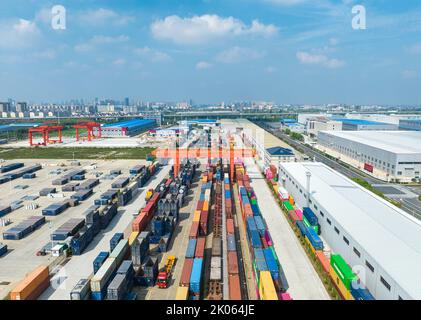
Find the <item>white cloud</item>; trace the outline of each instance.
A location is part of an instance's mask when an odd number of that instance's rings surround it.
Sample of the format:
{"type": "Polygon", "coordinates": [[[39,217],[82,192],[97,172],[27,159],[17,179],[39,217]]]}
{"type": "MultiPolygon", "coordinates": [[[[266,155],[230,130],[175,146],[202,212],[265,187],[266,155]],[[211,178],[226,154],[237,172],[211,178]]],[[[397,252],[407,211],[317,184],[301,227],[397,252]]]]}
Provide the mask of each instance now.
{"type": "Polygon", "coordinates": [[[128,42],[130,38],[128,36],[124,35],[117,36],[115,37],[99,35],[96,35],[87,41],[86,43],[82,43],[75,46],[74,49],[77,52],[88,52],[94,50],[96,46],[100,45],[104,45],[117,44],[128,42]]]}
{"type": "Polygon", "coordinates": [[[266,54],[263,52],[252,49],[244,48],[236,46],[221,52],[217,55],[215,59],[220,62],[225,63],[234,63],[243,62],[249,60],[253,60],[261,58],[266,54]]]}
{"type": "Polygon", "coordinates": [[[150,47],[145,47],[141,48],[138,48],[133,51],[138,55],[147,59],[153,62],[159,62],[170,61],[171,57],[167,54],[163,52],[149,48],[150,47]]]}
{"type": "Polygon", "coordinates": [[[413,79],[417,77],[417,72],[413,70],[404,70],[402,73],[402,78],[407,79],[413,79]]]}
{"type": "Polygon", "coordinates": [[[297,52],[296,56],[300,63],[305,64],[321,65],[330,68],[339,68],[344,66],[345,62],[341,60],[336,59],[332,59],[322,54],[314,54],[306,52],[297,52]]]}
{"type": "Polygon", "coordinates": [[[85,11],[79,14],[79,20],[84,24],[95,26],[112,25],[126,25],[134,20],[133,17],[120,14],[114,11],[109,9],[100,8],[96,10],[85,11]]]}
{"type": "Polygon", "coordinates": [[[126,63],[125,59],[120,58],[115,60],[111,63],[116,66],[121,66],[126,64],[126,63]]]}
{"type": "Polygon", "coordinates": [[[0,23],[0,48],[7,49],[12,49],[29,47],[38,40],[41,34],[35,22],[23,19],[16,20],[12,20],[3,22],[0,23]]]}
{"type": "Polygon", "coordinates": [[[39,52],[34,53],[33,56],[36,58],[43,59],[52,60],[56,58],[56,52],[54,50],[50,49],[46,49],[46,50],[39,52]]]}
{"type": "Polygon", "coordinates": [[[196,64],[196,69],[199,70],[203,70],[208,69],[212,67],[212,64],[208,62],[205,61],[201,61],[196,64]]]}
{"type": "Polygon", "coordinates": [[[278,31],[277,27],[273,25],[264,25],[255,19],[249,27],[238,19],[231,17],[224,18],[217,15],[210,15],[194,16],[190,18],[182,18],[176,15],[168,16],[162,20],[157,20],[151,24],[150,30],[155,38],[163,40],[169,40],[178,44],[198,44],[228,37],[233,37],[245,35],[253,35],[267,37],[275,35],[278,31]]]}

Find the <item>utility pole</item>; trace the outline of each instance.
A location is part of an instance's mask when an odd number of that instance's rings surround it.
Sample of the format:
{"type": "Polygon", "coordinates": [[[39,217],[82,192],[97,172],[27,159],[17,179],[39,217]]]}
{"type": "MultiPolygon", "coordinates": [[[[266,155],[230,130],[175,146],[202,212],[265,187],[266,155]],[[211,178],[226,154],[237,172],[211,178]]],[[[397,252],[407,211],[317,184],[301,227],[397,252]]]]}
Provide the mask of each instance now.
{"type": "Polygon", "coordinates": [[[311,172],[307,171],[306,173],[307,183],[306,187],[307,191],[307,207],[310,207],[310,196],[311,192],[310,188],[311,172]]]}

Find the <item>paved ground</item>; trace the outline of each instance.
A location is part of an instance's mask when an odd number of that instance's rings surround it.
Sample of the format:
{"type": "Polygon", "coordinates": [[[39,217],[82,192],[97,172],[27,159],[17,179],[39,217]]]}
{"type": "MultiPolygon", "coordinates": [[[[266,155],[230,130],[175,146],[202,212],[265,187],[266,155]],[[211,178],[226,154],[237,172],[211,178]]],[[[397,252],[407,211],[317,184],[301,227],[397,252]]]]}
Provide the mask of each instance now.
{"type": "Polygon", "coordinates": [[[285,217],[272,195],[270,190],[252,159],[246,161],[247,171],[251,179],[251,184],[256,194],[262,214],[267,224],[274,243],[274,247],[279,259],[289,286],[288,292],[290,293],[293,299],[300,300],[326,300],[330,298],[323,284],[303,249],[285,217]]]}
{"type": "MultiPolygon", "coordinates": [[[[92,204],[97,195],[109,189],[113,180],[101,180],[101,182],[94,190],[95,194],[84,201],[79,206],[68,209],[58,216],[45,218],[48,222],[23,239],[19,240],[0,240],[8,245],[9,251],[6,255],[0,258],[0,283],[5,283],[0,286],[0,299],[6,296],[16,283],[23,279],[27,273],[31,271],[40,265],[48,265],[55,260],[49,255],[45,256],[36,256],[37,251],[50,241],[50,234],[61,225],[71,218],[83,217],[82,215],[92,204]]],[[[49,174],[50,171],[58,168],[56,164],[60,162],[54,161],[42,161],[44,168],[36,173],[37,177],[31,180],[17,179],[4,185],[0,195],[2,204],[8,204],[13,201],[20,199],[26,195],[38,194],[41,189],[52,186],[51,181],[59,176],[49,174]],[[20,184],[26,184],[30,187],[21,191],[14,190],[14,186],[20,184]]],[[[29,216],[41,216],[41,211],[50,204],[65,200],[64,198],[52,199],[45,197],[41,197],[35,201],[27,201],[23,203],[24,205],[32,202],[39,204],[40,208],[33,210],[27,210],[23,207],[8,214],[3,218],[12,220],[13,224],[5,227],[0,227],[0,235],[3,231],[12,227],[29,216]]],[[[92,172],[100,171],[108,174],[110,169],[126,169],[143,161],[135,161],[94,161],[98,165],[97,169],[89,170],[86,179],[93,178],[92,172]]],[[[28,160],[24,160],[25,166],[35,163],[37,161],[28,160]]],[[[81,168],[92,162],[90,161],[81,161],[81,168]]],[[[69,198],[72,193],[64,193],[65,198],[69,198]]],[[[73,169],[77,167],[65,166],[69,170],[73,169]]],[[[61,186],[56,188],[61,191],[61,186]]]]}
{"type": "Polygon", "coordinates": [[[129,227],[133,219],[132,213],[139,210],[145,203],[145,194],[147,189],[154,188],[168,175],[170,167],[166,166],[161,169],[156,176],[151,179],[149,183],[137,197],[135,200],[125,207],[120,208],[118,215],[113,219],[107,229],[101,234],[96,236],[92,243],[88,247],[84,253],[80,256],[73,256],[61,270],[61,271],[51,279],[55,286],[54,288],[50,286],[41,296],[39,300],[68,300],[70,292],[79,280],[83,278],[88,278],[93,272],[92,262],[100,251],[109,251],[109,241],[115,232],[123,232],[129,227]]]}

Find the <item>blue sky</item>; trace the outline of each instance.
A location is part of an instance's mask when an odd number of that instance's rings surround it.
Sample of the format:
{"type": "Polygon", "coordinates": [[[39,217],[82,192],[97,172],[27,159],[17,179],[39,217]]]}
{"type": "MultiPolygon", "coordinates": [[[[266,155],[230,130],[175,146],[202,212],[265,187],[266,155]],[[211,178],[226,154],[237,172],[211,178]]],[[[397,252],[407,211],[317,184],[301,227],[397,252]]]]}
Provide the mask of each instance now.
{"type": "Polygon", "coordinates": [[[390,0],[355,1],[351,0],[178,0],[72,0],[59,2],[39,0],[2,0],[0,4],[0,100],[9,98],[32,101],[61,101],[73,98],[92,99],[96,97],[121,99],[129,95],[132,99],[170,101],[192,99],[197,102],[260,100],[290,103],[421,104],[421,3],[417,0],[394,1],[390,0]],[[66,30],[52,30],[51,25],[51,7],[59,3],[67,9],[66,30]],[[364,5],[367,12],[367,30],[353,30],[351,8],[356,4],[364,5]]]}

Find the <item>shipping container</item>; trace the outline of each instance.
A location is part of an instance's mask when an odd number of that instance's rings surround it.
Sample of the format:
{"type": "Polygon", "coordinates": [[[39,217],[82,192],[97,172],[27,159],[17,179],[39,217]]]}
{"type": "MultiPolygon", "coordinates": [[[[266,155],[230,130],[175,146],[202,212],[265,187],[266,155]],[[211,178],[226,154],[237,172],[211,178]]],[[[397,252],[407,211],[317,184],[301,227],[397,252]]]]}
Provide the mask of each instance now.
{"type": "Polygon", "coordinates": [[[366,288],[360,288],[354,289],[352,285],[350,291],[350,292],[354,299],[355,300],[376,300],[366,288]]]}
{"type": "Polygon", "coordinates": [[[127,291],[126,279],[125,275],[121,274],[117,274],[110,283],[107,288],[107,300],[122,300],[125,295],[127,291]]]}
{"type": "Polygon", "coordinates": [[[314,226],[318,225],[318,219],[314,212],[309,208],[308,207],[304,207],[303,210],[303,215],[307,220],[310,224],[310,225],[314,226]]]}
{"type": "Polygon", "coordinates": [[[88,279],[82,279],[78,281],[78,282],[75,286],[70,293],[70,299],[73,300],[88,300],[90,296],[90,280],[88,279]]]}
{"type": "Polygon", "coordinates": [[[189,287],[191,292],[194,297],[199,296],[201,291],[201,284],[203,269],[203,258],[196,258],[193,260],[193,264],[190,279],[190,283],[189,287]]]}
{"type": "Polygon", "coordinates": [[[139,233],[138,231],[134,232],[131,232],[130,237],[129,235],[128,243],[130,247],[136,239],[138,237],[139,233]]]}
{"type": "Polygon", "coordinates": [[[213,237],[212,242],[212,257],[221,257],[222,249],[222,242],[221,238],[217,237],[213,237]]]}
{"type": "Polygon", "coordinates": [[[196,244],[195,253],[194,257],[197,258],[203,258],[204,256],[205,247],[206,243],[206,238],[204,237],[198,237],[197,240],[196,244]]]}
{"type": "Polygon", "coordinates": [[[316,251],[316,256],[318,260],[321,264],[323,269],[326,273],[329,273],[330,266],[330,262],[329,261],[323,252],[324,251],[316,251]]]}
{"type": "Polygon", "coordinates": [[[199,223],[197,222],[193,222],[191,226],[190,232],[189,234],[189,238],[192,239],[197,238],[199,229],[199,223]]]}
{"type": "Polygon", "coordinates": [[[221,281],[222,279],[222,261],[221,257],[213,257],[212,256],[211,261],[210,280],[221,281]]]}
{"type": "Polygon", "coordinates": [[[35,300],[50,286],[50,281],[49,270],[47,266],[40,266],[30,273],[26,275],[26,277],[11,291],[10,296],[11,300],[35,300]]]}
{"type": "Polygon", "coordinates": [[[100,300],[104,299],[106,291],[106,287],[114,274],[117,268],[116,260],[110,257],[104,262],[104,263],[98,271],[93,277],[90,282],[91,286],[92,298],[95,300],[100,300]]]}
{"type": "Polygon", "coordinates": [[[232,275],[237,274],[239,273],[238,262],[237,253],[232,251],[230,252],[228,252],[228,274],[232,275]]]}
{"type": "Polygon", "coordinates": [[[189,287],[191,274],[193,265],[193,259],[187,258],[184,261],[184,263],[180,279],[179,286],[185,287],[189,287]]]}
{"type": "Polygon", "coordinates": [[[237,274],[235,275],[229,275],[228,283],[229,287],[229,299],[232,300],[240,300],[242,299],[241,294],[240,282],[239,275],[237,274]]]}
{"type": "Polygon", "coordinates": [[[112,252],[120,241],[121,240],[124,238],[124,234],[122,233],[115,233],[112,238],[111,238],[109,243],[110,245],[110,252],[112,252]]]}
{"type": "Polygon", "coordinates": [[[186,287],[179,286],[177,289],[176,293],[176,297],[175,300],[188,300],[189,290],[189,289],[190,288],[186,287]]]}
{"type": "Polygon", "coordinates": [[[271,273],[268,271],[262,271],[260,272],[259,291],[259,295],[261,300],[279,300],[274,284],[272,280],[271,273]]]}
{"type": "Polygon", "coordinates": [[[319,250],[323,250],[324,247],[323,242],[314,230],[315,229],[309,228],[307,228],[306,238],[309,240],[310,244],[314,249],[315,251],[319,250]]]}
{"type": "Polygon", "coordinates": [[[235,236],[230,234],[228,235],[227,236],[227,250],[230,251],[236,251],[236,245],[235,236]]]}
{"type": "Polygon", "coordinates": [[[123,239],[119,241],[117,245],[110,254],[110,258],[114,258],[116,261],[117,266],[120,265],[126,256],[128,252],[129,247],[127,239],[123,239]]]}
{"type": "Polygon", "coordinates": [[[345,285],[346,289],[350,290],[351,284],[352,282],[357,280],[358,278],[357,277],[350,267],[345,261],[340,254],[332,254],[330,258],[330,261],[331,269],[338,275],[341,280],[341,282],[345,285]]]}
{"type": "Polygon", "coordinates": [[[227,219],[226,221],[226,225],[227,233],[230,234],[234,234],[234,220],[232,219],[227,219]]]}
{"type": "Polygon", "coordinates": [[[6,254],[8,250],[8,246],[6,244],[0,243],[0,257],[6,254]]]}
{"type": "Polygon", "coordinates": [[[194,258],[196,249],[197,239],[190,239],[188,242],[188,244],[185,257],[188,258],[194,258]]]}
{"type": "Polygon", "coordinates": [[[95,258],[93,262],[93,266],[94,274],[96,274],[106,260],[109,256],[109,252],[108,252],[102,251],[104,252],[100,252],[96,258],[95,258]]]}

